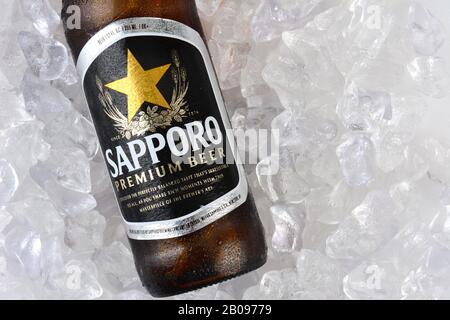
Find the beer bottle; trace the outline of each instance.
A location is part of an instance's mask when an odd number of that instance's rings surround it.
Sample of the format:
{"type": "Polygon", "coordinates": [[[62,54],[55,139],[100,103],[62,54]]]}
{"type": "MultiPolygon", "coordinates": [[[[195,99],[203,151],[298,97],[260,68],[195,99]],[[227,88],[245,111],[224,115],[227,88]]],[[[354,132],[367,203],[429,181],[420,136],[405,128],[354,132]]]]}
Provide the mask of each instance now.
{"type": "Polygon", "coordinates": [[[204,36],[194,0],[63,0],[62,16],[68,42],[76,61],[85,94],[129,238],[137,270],[143,284],[154,297],[166,297],[222,282],[259,268],[267,261],[267,251],[263,228],[248,186],[243,166],[239,162],[232,135],[229,134],[230,124],[213,66],[204,40],[204,36]]]}

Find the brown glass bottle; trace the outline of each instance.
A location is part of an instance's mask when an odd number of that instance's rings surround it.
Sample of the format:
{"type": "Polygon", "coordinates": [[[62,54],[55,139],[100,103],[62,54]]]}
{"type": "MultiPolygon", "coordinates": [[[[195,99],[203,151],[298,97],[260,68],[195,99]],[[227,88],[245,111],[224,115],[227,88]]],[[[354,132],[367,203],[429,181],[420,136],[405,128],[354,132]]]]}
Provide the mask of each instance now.
{"type": "MultiPolygon", "coordinates": [[[[266,262],[267,254],[264,232],[250,191],[245,202],[228,214],[192,233],[167,239],[153,240],[140,240],[130,239],[136,267],[143,284],[151,294],[157,297],[165,297],[197,289],[227,280],[259,268],[266,262]]],[[[168,19],[181,23],[195,30],[204,38],[204,36],[194,0],[63,0],[62,16],[66,31],[66,36],[76,62],[86,43],[102,29],[114,22],[129,18],[150,17],[168,19]],[[81,18],[80,29],[66,27],[72,17],[74,4],[80,8],[81,18]]],[[[99,135],[105,130],[94,119],[99,135]]],[[[190,60],[184,63],[195,63],[190,60]]]]}

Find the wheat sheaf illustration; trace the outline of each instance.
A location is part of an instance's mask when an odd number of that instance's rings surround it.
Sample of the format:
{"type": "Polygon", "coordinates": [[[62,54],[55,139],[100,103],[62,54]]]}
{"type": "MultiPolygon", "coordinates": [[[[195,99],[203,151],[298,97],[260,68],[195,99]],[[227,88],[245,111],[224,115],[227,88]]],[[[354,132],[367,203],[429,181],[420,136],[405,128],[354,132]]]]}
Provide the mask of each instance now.
{"type": "Polygon", "coordinates": [[[189,108],[186,97],[189,87],[186,70],[181,64],[181,60],[179,54],[175,51],[172,52],[173,67],[171,71],[172,79],[174,83],[174,87],[170,105],[170,110],[162,110],[157,106],[148,106],[145,111],[140,111],[130,123],[125,115],[121,113],[113,101],[111,94],[105,89],[102,81],[97,77],[96,81],[99,92],[99,99],[103,106],[105,112],[108,116],[114,122],[114,126],[121,136],[129,140],[134,137],[142,136],[149,132],[154,133],[159,129],[163,129],[172,125],[174,121],[181,123],[186,116],[189,108]]]}

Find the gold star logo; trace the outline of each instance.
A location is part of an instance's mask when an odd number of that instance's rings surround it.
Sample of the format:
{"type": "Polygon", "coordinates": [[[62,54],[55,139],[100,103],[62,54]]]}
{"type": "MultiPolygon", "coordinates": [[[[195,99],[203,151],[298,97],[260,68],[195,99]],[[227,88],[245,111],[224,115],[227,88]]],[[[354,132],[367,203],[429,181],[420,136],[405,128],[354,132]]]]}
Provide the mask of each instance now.
{"type": "Polygon", "coordinates": [[[170,106],[157,87],[157,85],[170,67],[172,66],[169,64],[145,71],[129,49],[128,51],[128,74],[125,78],[106,84],[106,87],[115,91],[119,92],[128,96],[128,122],[130,123],[139,110],[145,102],[150,103],[170,110],[170,106]]]}

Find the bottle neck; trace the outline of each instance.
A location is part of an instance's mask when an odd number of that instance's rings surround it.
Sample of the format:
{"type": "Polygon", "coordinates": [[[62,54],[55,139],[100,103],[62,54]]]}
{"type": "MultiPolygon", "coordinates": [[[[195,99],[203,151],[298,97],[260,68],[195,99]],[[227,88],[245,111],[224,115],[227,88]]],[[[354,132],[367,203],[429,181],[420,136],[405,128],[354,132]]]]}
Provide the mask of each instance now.
{"type": "Polygon", "coordinates": [[[187,25],[199,32],[203,38],[204,36],[200,20],[198,16],[195,0],[63,0],[62,17],[68,43],[71,49],[76,62],[82,49],[92,36],[109,24],[115,21],[127,18],[138,17],[153,17],[169,19],[177,21],[187,25]],[[73,28],[74,21],[77,10],[73,6],[77,6],[80,15],[79,28],[73,28]]]}

